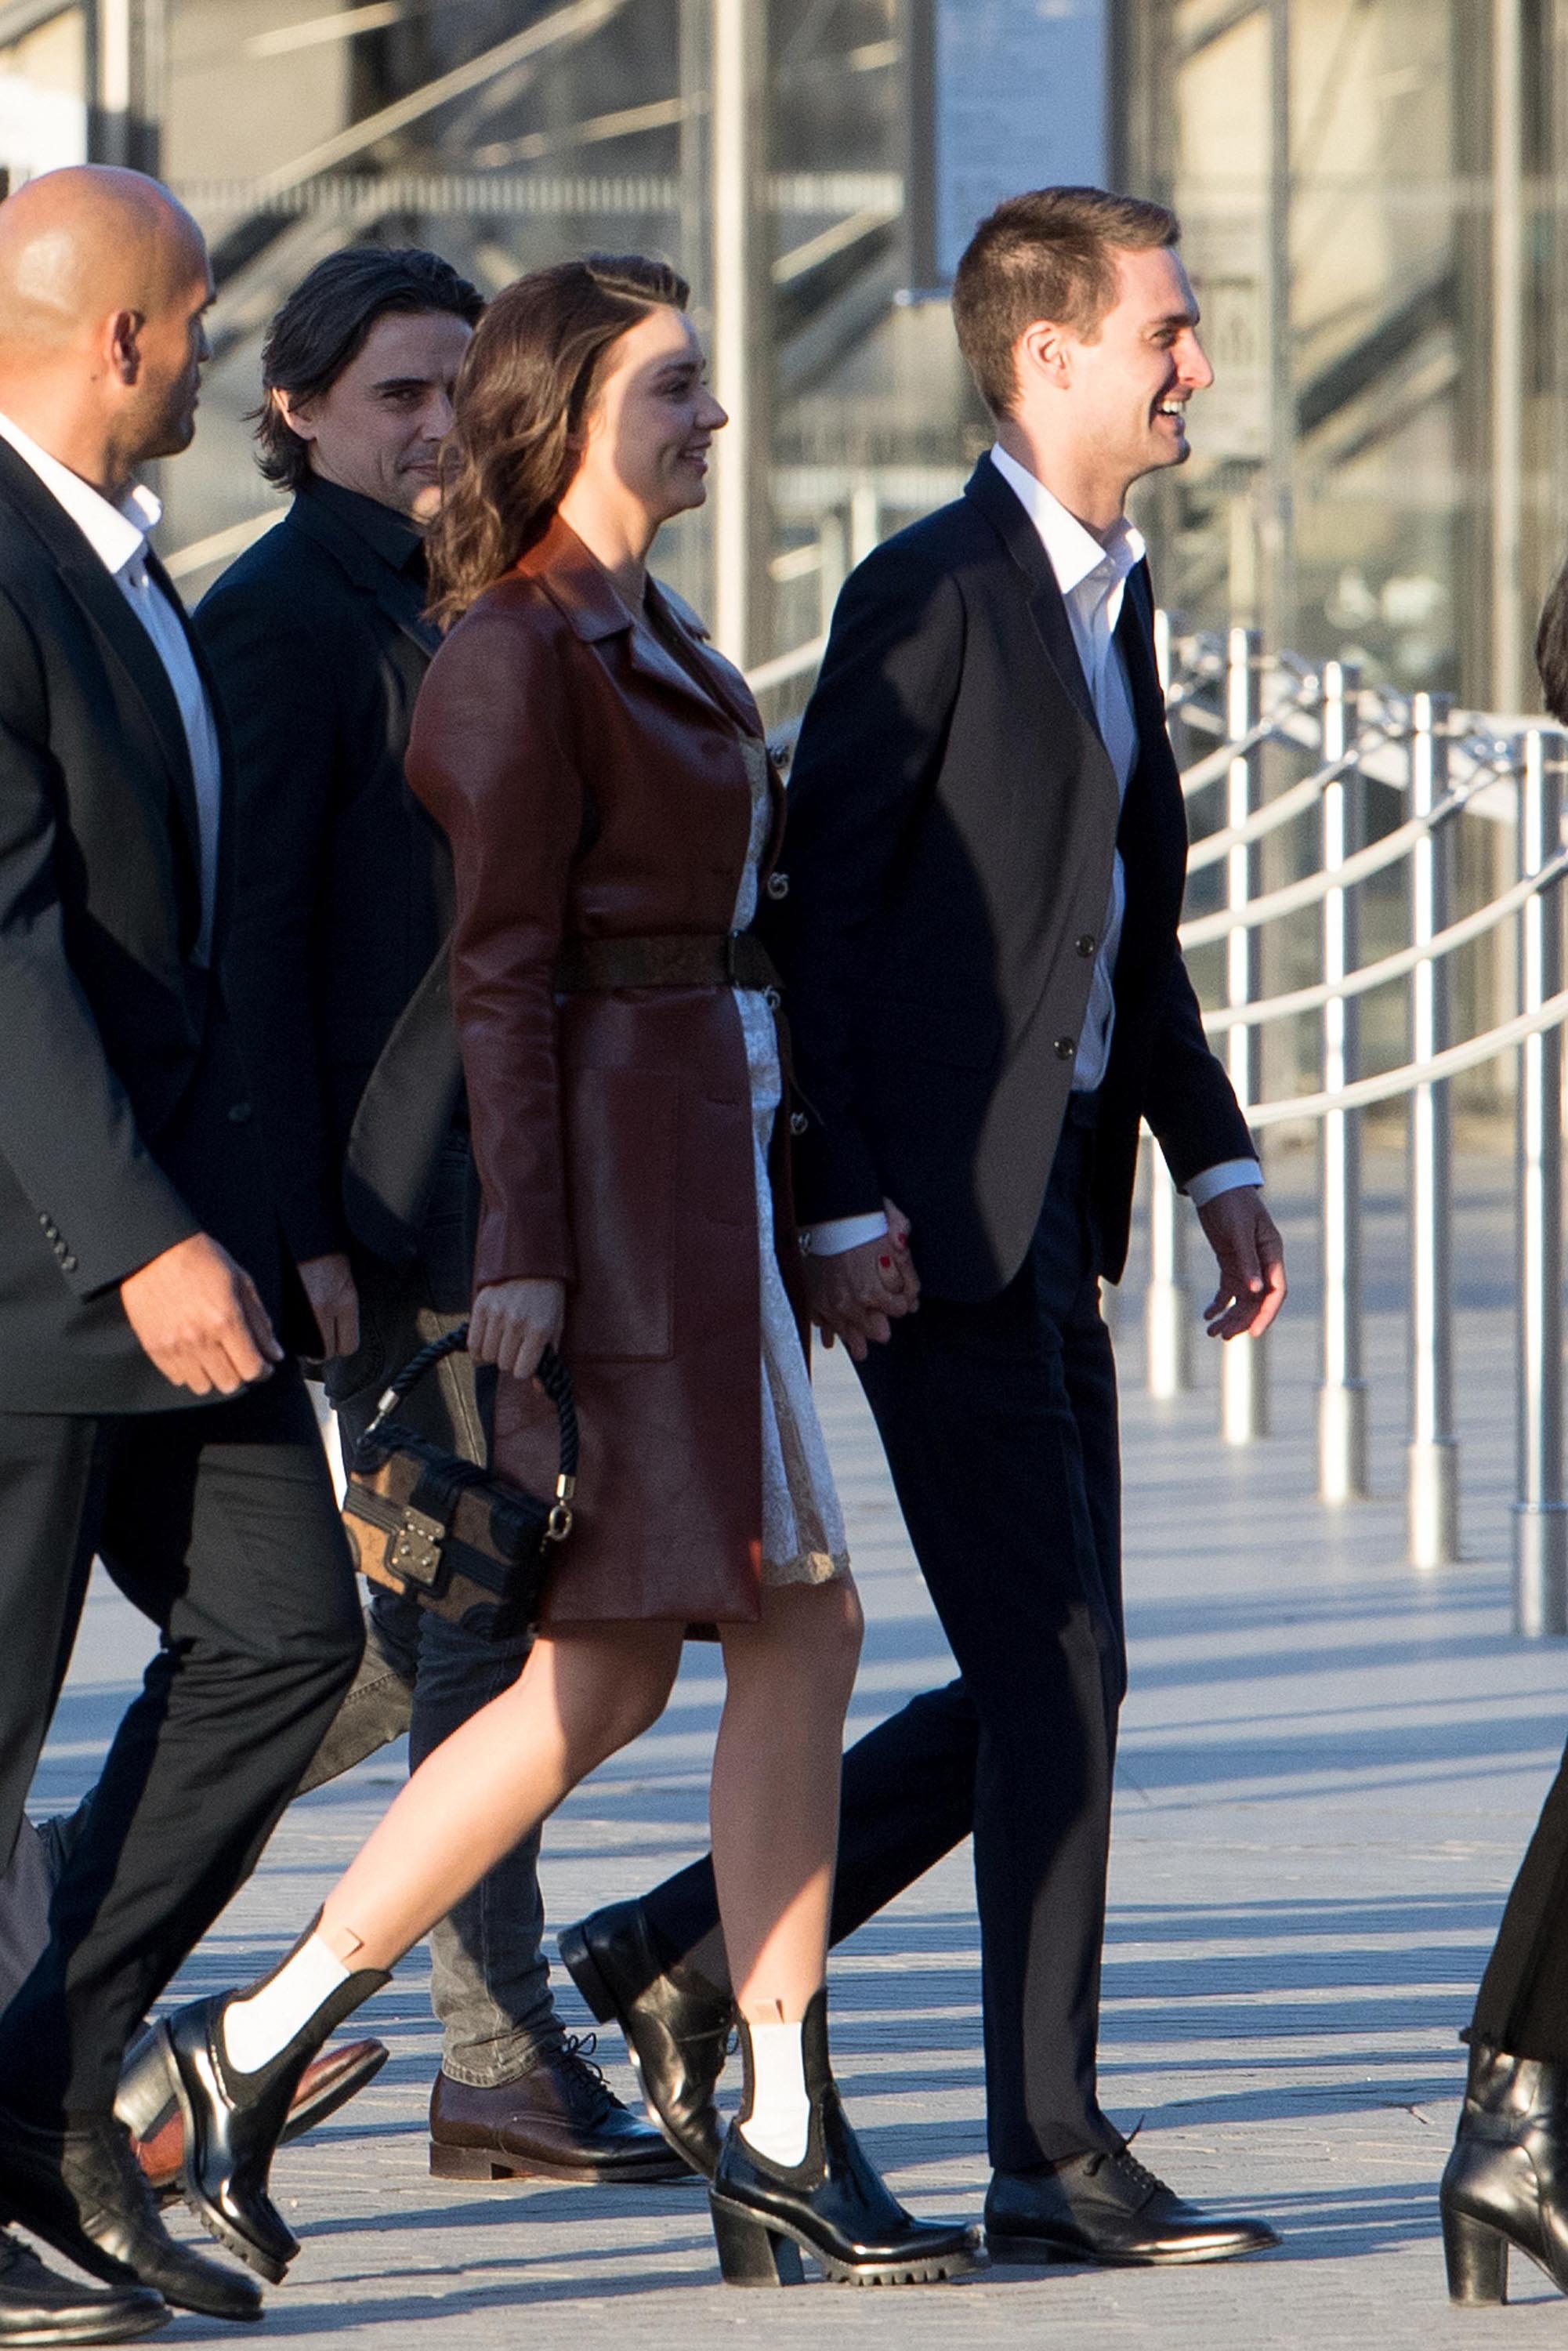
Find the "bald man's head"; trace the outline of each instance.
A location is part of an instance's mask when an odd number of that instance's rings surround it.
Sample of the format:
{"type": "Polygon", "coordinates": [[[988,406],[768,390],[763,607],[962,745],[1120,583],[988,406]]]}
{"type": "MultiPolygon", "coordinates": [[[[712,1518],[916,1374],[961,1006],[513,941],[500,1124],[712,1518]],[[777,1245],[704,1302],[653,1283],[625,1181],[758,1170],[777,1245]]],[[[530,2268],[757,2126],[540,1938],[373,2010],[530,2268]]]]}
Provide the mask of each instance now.
{"type": "Polygon", "coordinates": [[[0,405],[30,433],[35,427],[17,408],[47,409],[66,419],[57,429],[69,435],[99,426],[126,480],[140,462],[184,448],[193,434],[201,362],[207,355],[202,315],[213,297],[210,270],[203,235],[191,216],[158,182],[130,170],[82,165],[44,173],[0,204],[0,405]]]}

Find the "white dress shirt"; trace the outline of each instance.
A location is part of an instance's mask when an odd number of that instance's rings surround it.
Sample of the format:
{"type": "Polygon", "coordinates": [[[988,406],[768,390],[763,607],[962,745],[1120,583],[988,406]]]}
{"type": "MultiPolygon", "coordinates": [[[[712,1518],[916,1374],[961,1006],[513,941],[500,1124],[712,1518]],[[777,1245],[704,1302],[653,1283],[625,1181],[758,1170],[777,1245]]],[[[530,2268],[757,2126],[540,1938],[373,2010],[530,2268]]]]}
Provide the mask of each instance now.
{"type": "MultiPolygon", "coordinates": [[[[1034,524],[1058,581],[1099,729],[1123,801],[1136,763],[1139,736],[1122,648],[1116,639],[1127,580],[1146,553],[1141,533],[1123,516],[1102,538],[1090,531],[1038,479],[998,445],[989,457],[1034,524]]],[[[1072,1092],[1091,1092],[1102,1083],[1108,1065],[1115,1016],[1113,977],[1125,910],[1125,878],[1122,855],[1114,851],[1107,910],[1092,969],[1089,999],[1075,1056],[1072,1092]]],[[[887,1229],[884,1217],[872,1213],[807,1227],[801,1242],[814,1255],[836,1255],[882,1236],[887,1229]]],[[[1239,1159],[1217,1165],[1194,1176],[1186,1188],[1199,1208],[1226,1190],[1262,1183],[1262,1170],[1254,1159],[1239,1159]]]]}
{"type": "Polygon", "coordinates": [[[198,812],[202,923],[193,956],[204,966],[209,959],[216,889],[221,797],[221,756],[213,713],[179,613],[149,572],[146,540],[162,518],[162,503],[142,486],[132,486],[114,503],[42,448],[5,413],[0,412],[0,436],[16,451],[83,533],[149,635],[163,666],[178,706],[189,754],[198,812]]]}

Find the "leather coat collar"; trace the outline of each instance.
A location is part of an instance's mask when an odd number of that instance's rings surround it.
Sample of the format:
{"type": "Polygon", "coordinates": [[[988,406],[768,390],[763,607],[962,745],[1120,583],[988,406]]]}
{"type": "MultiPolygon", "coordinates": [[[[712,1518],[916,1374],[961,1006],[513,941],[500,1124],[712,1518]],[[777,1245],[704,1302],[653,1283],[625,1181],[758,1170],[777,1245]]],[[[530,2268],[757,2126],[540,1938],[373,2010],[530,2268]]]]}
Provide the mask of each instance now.
{"type": "Polygon", "coordinates": [[[573,530],[557,514],[540,540],[517,564],[519,575],[537,579],[581,640],[592,644],[623,633],[628,640],[628,659],[634,669],[700,705],[716,704],[746,732],[760,737],[762,730],[756,705],[741,674],[711,647],[688,607],[654,585],[660,614],[680,632],[698,675],[692,676],[680,660],[662,647],[651,628],[637,626],[637,618],[610,576],[573,530]]]}

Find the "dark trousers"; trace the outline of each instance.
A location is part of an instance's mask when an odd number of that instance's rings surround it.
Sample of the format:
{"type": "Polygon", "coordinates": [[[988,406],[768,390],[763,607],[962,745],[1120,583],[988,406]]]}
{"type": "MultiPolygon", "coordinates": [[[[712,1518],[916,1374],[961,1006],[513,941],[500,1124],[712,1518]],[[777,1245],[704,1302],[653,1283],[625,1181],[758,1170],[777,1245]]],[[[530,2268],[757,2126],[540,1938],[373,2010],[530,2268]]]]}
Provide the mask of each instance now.
{"type": "MultiPolygon", "coordinates": [[[[977,1306],[927,1300],[861,1368],[915,1550],[961,1673],[960,1682],[917,1698],[847,1752],[833,1937],[837,1941],[972,1830],[981,1938],[989,2150],[995,2168],[1017,2172],[1115,2140],[1096,2100],[1095,2070],[1112,1779],[1125,1663],[1121,1596],[1117,1420],[1113,1361],[1100,1312],[1090,1207],[1092,1114],[1079,1105],[1065,1130],[1030,1252],[1017,1278],[998,1298],[977,1306]]],[[[711,1876],[701,1863],[648,1897],[655,1934],[672,1953],[690,1949],[712,1925],[711,1876]]]]}
{"type": "Polygon", "coordinates": [[[0,2021],[0,2100],[41,2115],[108,2113],[126,2043],[139,2020],[249,1873],[352,1677],[362,1642],[350,1563],[310,1405],[292,1364],[253,1393],[213,1406],[106,1421],[42,1415],[0,1415],[0,1852],[11,1859],[27,1792],[68,1666],[95,1552],[133,1604],[160,1627],[161,1646],[123,1719],[52,1898],[49,1945],[0,2021]]]}
{"type": "MultiPolygon", "coordinates": [[[[443,2069],[455,2080],[483,2089],[517,2077],[563,2037],[549,1990],[536,1831],[521,1841],[431,1932],[432,2001],[444,2029],[443,2069]]],[[[413,1768],[476,1712],[516,1682],[531,1643],[527,1635],[495,1643],[444,1623],[411,1600],[377,1591],[369,1604],[365,1659],[302,1784],[319,1786],[407,1731],[413,1768]]],[[[477,1183],[466,1135],[455,1132],[437,1165],[416,1259],[397,1268],[367,1258],[355,1264],[361,1309],[361,1345],[354,1356],[330,1365],[327,1384],[347,1452],[367,1425],[386,1382],[421,1346],[454,1327],[468,1313],[478,1205],[477,1183]]],[[[495,1376],[461,1353],[448,1358],[399,1407],[399,1419],[449,1450],[480,1462],[487,1458],[495,1376]]]]}
{"type": "Polygon", "coordinates": [[[1565,1753],[1509,1897],[1497,1940],[1481,1983],[1469,2038],[1491,2044],[1518,2056],[1568,2063],[1568,1757],[1565,1753]]]}

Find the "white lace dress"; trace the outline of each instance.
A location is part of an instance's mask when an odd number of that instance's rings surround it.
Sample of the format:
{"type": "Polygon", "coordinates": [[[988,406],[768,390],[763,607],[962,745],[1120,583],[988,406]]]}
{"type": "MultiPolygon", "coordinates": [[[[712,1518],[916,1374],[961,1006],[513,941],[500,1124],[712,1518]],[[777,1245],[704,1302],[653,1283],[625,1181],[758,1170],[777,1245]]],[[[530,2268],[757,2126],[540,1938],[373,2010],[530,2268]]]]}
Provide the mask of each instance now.
{"type": "MultiPolygon", "coordinates": [[[[772,1009],[760,991],[734,989],[746,1042],[753,1116],[754,1156],[760,1262],[763,1479],[763,1584],[821,1583],[846,1574],[850,1566],[844,1527],[797,1327],[773,1248],[773,1204],[767,1158],[782,1086],[772,1009]]],[[[752,831],[734,915],[735,929],[748,928],[757,910],[758,867],[772,825],[767,753],[754,737],[739,735],[752,794],[752,831]]]]}

